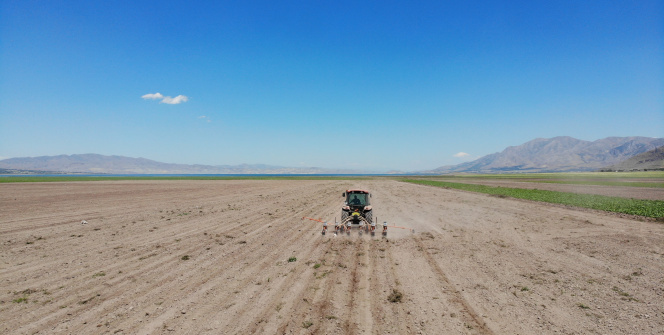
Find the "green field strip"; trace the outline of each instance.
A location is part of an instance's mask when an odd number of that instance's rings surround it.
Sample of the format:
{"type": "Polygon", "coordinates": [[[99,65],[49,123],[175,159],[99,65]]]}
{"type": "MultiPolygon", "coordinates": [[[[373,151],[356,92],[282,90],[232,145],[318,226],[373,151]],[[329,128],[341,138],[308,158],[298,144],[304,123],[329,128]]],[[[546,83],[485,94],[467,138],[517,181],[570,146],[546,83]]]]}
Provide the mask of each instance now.
{"type": "Polygon", "coordinates": [[[664,218],[664,201],[613,197],[599,195],[527,189],[488,186],[482,185],[415,179],[400,179],[405,182],[447,188],[463,190],[481,193],[543,202],[560,204],[573,206],[648,217],[655,218],[664,218]]]}

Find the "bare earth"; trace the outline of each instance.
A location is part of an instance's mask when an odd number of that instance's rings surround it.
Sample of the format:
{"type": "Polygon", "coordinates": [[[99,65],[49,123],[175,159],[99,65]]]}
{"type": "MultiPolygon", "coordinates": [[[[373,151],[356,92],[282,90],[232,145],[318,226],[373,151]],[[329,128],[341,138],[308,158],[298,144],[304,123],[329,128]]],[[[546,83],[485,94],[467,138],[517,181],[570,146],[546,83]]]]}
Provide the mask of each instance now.
{"type": "Polygon", "coordinates": [[[554,334],[664,334],[664,224],[617,217],[609,214],[386,180],[364,181],[134,181],[0,184],[0,333],[7,334],[285,334],[554,334]],[[332,221],[339,216],[343,189],[363,187],[372,191],[377,220],[409,229],[390,228],[387,238],[354,232],[350,236],[320,235],[321,224],[300,218],[307,216],[332,221]],[[394,289],[402,294],[400,303],[387,301],[394,289]]]}

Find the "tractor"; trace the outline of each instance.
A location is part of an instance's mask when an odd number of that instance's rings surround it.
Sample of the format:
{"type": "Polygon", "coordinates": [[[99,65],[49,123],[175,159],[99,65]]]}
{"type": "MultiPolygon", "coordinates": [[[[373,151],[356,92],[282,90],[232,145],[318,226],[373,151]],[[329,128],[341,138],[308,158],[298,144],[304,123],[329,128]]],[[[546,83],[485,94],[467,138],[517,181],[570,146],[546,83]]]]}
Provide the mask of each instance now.
{"type": "MultiPolygon", "coordinates": [[[[334,231],[335,235],[345,232],[348,236],[354,226],[360,228],[360,236],[363,231],[375,236],[376,230],[376,224],[377,218],[373,216],[372,207],[370,203],[371,194],[367,190],[354,189],[350,189],[345,191],[342,195],[345,199],[342,209],[340,222],[335,219],[334,231]]],[[[322,235],[326,235],[329,224],[321,219],[315,219],[303,216],[302,220],[307,219],[318,222],[323,223],[322,235]]],[[[386,221],[382,225],[382,235],[386,237],[388,225],[386,221]]],[[[396,227],[398,228],[407,229],[404,227],[396,227]]]]}
{"type": "Polygon", "coordinates": [[[349,228],[351,224],[369,227],[373,222],[373,216],[372,207],[370,203],[371,194],[367,190],[351,189],[344,192],[342,196],[345,197],[345,201],[342,207],[341,218],[341,224],[349,228]]]}

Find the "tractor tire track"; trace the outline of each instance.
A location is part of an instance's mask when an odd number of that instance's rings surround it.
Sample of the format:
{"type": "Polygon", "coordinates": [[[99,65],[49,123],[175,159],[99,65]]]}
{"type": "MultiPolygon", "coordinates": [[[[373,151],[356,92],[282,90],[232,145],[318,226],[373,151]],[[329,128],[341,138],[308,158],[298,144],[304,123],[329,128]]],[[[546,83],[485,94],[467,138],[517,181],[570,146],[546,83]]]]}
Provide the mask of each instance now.
{"type": "Polygon", "coordinates": [[[477,314],[473,308],[463,296],[461,292],[455,288],[453,284],[442,269],[436,262],[423,244],[420,238],[415,237],[411,239],[419,246],[417,248],[430,267],[438,277],[439,281],[442,285],[442,290],[447,296],[450,303],[458,306],[458,310],[462,313],[462,317],[468,328],[479,332],[479,334],[494,334],[485,321],[477,314]]]}
{"type": "MultiPolygon", "coordinates": [[[[276,326],[272,327],[266,320],[270,320],[276,313],[275,320],[280,311],[285,307],[289,310],[293,306],[284,306],[284,301],[291,300],[286,296],[307,296],[306,292],[317,278],[317,272],[314,268],[312,275],[307,275],[303,273],[309,271],[309,264],[305,267],[299,267],[297,273],[291,273],[286,280],[282,281],[277,287],[273,295],[254,319],[254,325],[249,329],[249,333],[272,333],[277,331],[276,326]],[[310,278],[303,284],[302,280],[306,275],[310,278]],[[296,281],[300,287],[296,287],[296,281]]],[[[305,255],[311,259],[315,259],[313,269],[316,264],[321,265],[320,261],[324,264],[329,260],[324,257],[329,253],[333,246],[330,239],[323,235],[314,234],[304,245],[311,245],[307,252],[303,252],[302,259],[305,255]]],[[[329,207],[318,213],[321,217],[330,215],[337,206],[329,207]]],[[[312,305],[316,305],[315,297],[309,301],[312,305]]],[[[316,322],[314,330],[320,327],[320,322],[316,322]]],[[[322,282],[325,283],[327,278],[323,278],[322,282]]]]}
{"type": "MultiPolygon", "coordinates": [[[[392,320],[398,320],[397,325],[399,330],[398,334],[409,334],[413,333],[409,326],[413,324],[413,319],[410,314],[405,311],[399,303],[392,303],[390,307],[391,307],[392,320]]],[[[392,246],[388,239],[386,239],[387,243],[386,244],[387,263],[386,265],[389,269],[388,286],[388,291],[399,290],[401,285],[400,280],[395,267],[397,263],[395,262],[393,253],[394,253],[392,246]]],[[[387,296],[385,298],[387,301],[387,296]]]]}

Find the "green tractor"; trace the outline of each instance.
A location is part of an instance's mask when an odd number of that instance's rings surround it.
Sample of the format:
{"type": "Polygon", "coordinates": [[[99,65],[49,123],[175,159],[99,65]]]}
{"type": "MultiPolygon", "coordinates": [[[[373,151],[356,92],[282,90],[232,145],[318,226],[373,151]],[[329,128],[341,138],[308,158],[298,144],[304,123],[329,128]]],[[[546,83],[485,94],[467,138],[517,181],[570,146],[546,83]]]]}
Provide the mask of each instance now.
{"type": "Polygon", "coordinates": [[[346,199],[344,205],[342,206],[341,223],[345,224],[349,223],[357,225],[361,225],[365,224],[368,226],[373,224],[373,216],[372,207],[370,203],[371,194],[367,190],[351,189],[343,193],[343,195],[346,199]]]}

